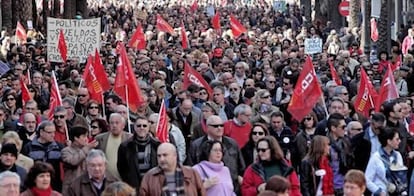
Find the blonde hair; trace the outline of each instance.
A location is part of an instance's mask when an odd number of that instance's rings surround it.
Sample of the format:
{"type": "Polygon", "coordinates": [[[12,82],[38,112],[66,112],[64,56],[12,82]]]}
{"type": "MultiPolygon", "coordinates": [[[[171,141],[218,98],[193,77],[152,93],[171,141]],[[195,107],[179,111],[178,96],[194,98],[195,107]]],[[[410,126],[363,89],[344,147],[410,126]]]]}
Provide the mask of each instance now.
{"type": "Polygon", "coordinates": [[[11,143],[15,144],[19,152],[21,151],[23,141],[22,143],[22,141],[17,133],[13,131],[8,131],[2,136],[1,141],[1,145],[3,145],[7,143],[11,143]]]}
{"type": "Polygon", "coordinates": [[[126,183],[118,181],[118,182],[111,183],[108,187],[107,186],[102,194],[102,196],[136,196],[136,194],[135,189],[134,189],[126,183]]]}

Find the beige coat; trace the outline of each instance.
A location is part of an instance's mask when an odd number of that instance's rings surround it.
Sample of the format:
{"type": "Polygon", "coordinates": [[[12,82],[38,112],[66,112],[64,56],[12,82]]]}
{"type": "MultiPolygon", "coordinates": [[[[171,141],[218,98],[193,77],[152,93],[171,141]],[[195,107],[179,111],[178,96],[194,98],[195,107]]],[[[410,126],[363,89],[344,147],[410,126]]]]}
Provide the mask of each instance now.
{"type": "MultiPolygon", "coordinates": [[[[95,139],[98,143],[98,146],[95,148],[102,150],[104,153],[106,150],[107,145],[110,132],[105,132],[107,133],[103,133],[96,136],[95,139]]],[[[132,136],[133,135],[126,132],[123,132],[121,138],[122,136],[122,142],[126,141],[126,140],[132,136]]]]}
{"type": "MultiPolygon", "coordinates": [[[[85,172],[85,173],[74,180],[70,185],[68,189],[68,191],[64,192],[63,193],[64,196],[98,196],[98,194],[89,176],[87,172],[85,172]]],[[[104,186],[107,187],[112,183],[117,181],[115,178],[108,174],[106,174],[106,176],[104,186]]]]}
{"type": "Polygon", "coordinates": [[[33,159],[22,154],[19,154],[16,162],[16,165],[20,166],[26,169],[27,173],[31,169],[34,164],[34,163],[33,159]]]}

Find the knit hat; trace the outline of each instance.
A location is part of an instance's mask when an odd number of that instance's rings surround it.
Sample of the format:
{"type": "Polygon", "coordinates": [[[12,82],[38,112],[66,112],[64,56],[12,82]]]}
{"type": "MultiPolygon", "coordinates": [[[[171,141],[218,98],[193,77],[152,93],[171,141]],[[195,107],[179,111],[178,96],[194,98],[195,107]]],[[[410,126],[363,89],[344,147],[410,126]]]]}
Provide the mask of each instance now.
{"type": "Polygon", "coordinates": [[[18,154],[18,152],[17,148],[15,144],[9,143],[10,144],[6,144],[2,146],[1,150],[0,155],[7,153],[11,153],[12,154],[17,158],[18,154]]]}

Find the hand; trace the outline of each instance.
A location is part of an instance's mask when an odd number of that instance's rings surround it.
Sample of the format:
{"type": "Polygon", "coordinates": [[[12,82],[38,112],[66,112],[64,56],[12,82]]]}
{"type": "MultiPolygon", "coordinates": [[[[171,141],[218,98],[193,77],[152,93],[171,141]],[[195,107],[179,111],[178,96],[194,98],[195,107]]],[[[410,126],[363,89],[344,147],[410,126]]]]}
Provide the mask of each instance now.
{"type": "Polygon", "coordinates": [[[203,184],[206,189],[210,188],[210,187],[215,185],[219,182],[219,178],[217,177],[213,177],[206,179],[203,184]]]}
{"type": "Polygon", "coordinates": [[[87,145],[88,148],[92,148],[91,149],[96,147],[99,143],[98,141],[94,140],[92,141],[90,141],[87,145]]]}
{"type": "Polygon", "coordinates": [[[410,151],[408,154],[408,158],[410,159],[414,158],[414,151],[410,151]]]}
{"type": "Polygon", "coordinates": [[[71,146],[72,142],[70,140],[66,140],[65,144],[67,145],[65,146],[71,146]]]}
{"type": "Polygon", "coordinates": [[[263,184],[259,185],[257,189],[259,193],[264,191],[265,189],[266,183],[261,183],[263,184]]]}
{"type": "Polygon", "coordinates": [[[243,181],[243,177],[242,176],[238,176],[238,183],[241,185],[243,181]]]}

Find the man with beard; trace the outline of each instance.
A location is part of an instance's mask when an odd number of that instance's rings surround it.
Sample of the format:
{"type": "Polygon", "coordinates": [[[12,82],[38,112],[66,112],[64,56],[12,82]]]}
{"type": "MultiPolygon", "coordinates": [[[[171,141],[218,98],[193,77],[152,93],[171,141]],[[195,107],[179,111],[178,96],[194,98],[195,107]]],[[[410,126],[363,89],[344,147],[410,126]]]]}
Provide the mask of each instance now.
{"type": "Polygon", "coordinates": [[[229,85],[229,88],[230,94],[227,98],[229,103],[235,106],[236,106],[240,104],[244,103],[244,102],[241,95],[241,88],[238,83],[234,82],[229,85]]]}
{"type": "Polygon", "coordinates": [[[249,65],[245,62],[238,62],[237,64],[236,62],[235,69],[234,77],[235,81],[240,85],[238,86],[242,86],[247,77],[247,75],[246,73],[249,69],[249,65]]]}

